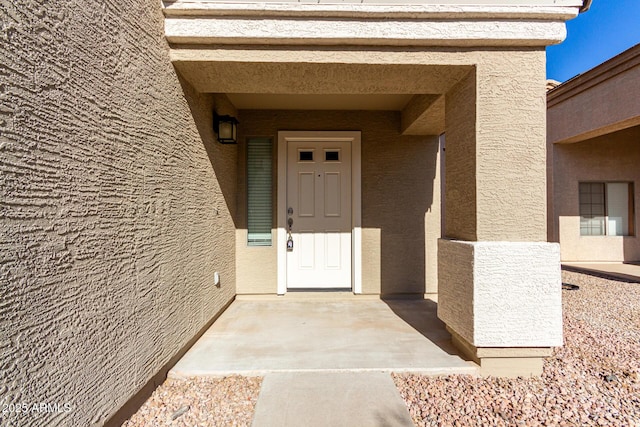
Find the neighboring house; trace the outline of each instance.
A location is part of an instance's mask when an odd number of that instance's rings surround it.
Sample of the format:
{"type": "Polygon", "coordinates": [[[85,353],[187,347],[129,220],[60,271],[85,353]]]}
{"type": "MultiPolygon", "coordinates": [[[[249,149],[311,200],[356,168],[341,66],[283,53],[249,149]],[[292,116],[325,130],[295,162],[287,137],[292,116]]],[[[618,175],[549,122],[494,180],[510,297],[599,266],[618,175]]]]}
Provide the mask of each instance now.
{"type": "Polygon", "coordinates": [[[581,0],[409,0],[405,2],[255,2],[122,0],[117,2],[50,0],[3,1],[0,10],[0,131],[1,227],[0,380],[3,402],[70,404],[73,410],[27,417],[14,413],[0,415],[9,424],[42,424],[99,425],[118,418],[124,404],[151,391],[180,356],[238,294],[283,294],[294,288],[348,288],[356,294],[429,296],[438,298],[438,315],[447,325],[457,345],[480,363],[485,373],[540,373],[543,357],[562,342],[559,246],[547,242],[545,94],[545,47],[565,39],[565,22],[586,6],[581,0]],[[239,118],[237,146],[220,144],[211,124],[217,114],[239,118]],[[441,180],[444,148],[438,136],[447,131],[446,169],[441,180]]]}
{"type": "Polygon", "coordinates": [[[549,240],[561,243],[561,261],[617,261],[640,261],[640,137],[640,44],[632,48],[548,92],[548,129],[550,214],[549,240]]]}

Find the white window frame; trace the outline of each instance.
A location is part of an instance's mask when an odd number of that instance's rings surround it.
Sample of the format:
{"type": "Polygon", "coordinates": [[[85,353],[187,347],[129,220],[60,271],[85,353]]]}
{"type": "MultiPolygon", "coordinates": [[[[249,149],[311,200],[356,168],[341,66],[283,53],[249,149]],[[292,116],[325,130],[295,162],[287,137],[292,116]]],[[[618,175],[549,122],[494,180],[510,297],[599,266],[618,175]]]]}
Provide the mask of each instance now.
{"type": "Polygon", "coordinates": [[[634,182],[630,181],[580,181],[578,184],[578,199],[579,209],[578,213],[581,223],[583,215],[581,210],[580,195],[580,185],[585,184],[599,184],[603,186],[604,190],[603,198],[604,197],[603,207],[604,211],[602,217],[604,222],[603,226],[604,230],[604,234],[582,234],[582,227],[580,223],[580,237],[631,237],[635,236],[635,210],[634,199],[635,189],[634,182]],[[628,194],[627,198],[628,210],[628,234],[616,234],[611,231],[609,204],[609,184],[626,184],[628,194]]]}
{"type": "Polygon", "coordinates": [[[250,239],[251,235],[249,228],[250,202],[249,199],[250,198],[249,191],[250,180],[249,175],[250,169],[249,160],[250,146],[250,141],[255,140],[266,140],[270,141],[270,152],[268,160],[270,163],[271,173],[270,191],[268,195],[269,199],[272,200],[273,194],[273,145],[273,139],[269,137],[255,137],[251,138],[247,138],[247,151],[246,155],[247,165],[247,234],[246,245],[250,247],[269,247],[273,246],[273,234],[271,230],[273,219],[273,213],[270,217],[269,232],[264,234],[269,236],[268,241],[258,241],[260,240],[253,241],[250,239]]]}

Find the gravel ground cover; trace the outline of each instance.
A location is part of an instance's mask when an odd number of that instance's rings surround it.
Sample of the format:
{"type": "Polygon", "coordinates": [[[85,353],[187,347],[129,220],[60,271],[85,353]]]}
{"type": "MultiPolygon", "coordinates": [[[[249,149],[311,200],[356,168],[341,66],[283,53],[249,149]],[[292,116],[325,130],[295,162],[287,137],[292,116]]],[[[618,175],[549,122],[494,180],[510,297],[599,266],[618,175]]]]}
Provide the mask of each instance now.
{"type": "Polygon", "coordinates": [[[230,376],[222,378],[207,378],[167,379],[131,418],[122,425],[125,427],[182,426],[250,426],[263,378],[255,377],[230,376]]]}
{"type": "Polygon", "coordinates": [[[409,410],[415,424],[419,426],[535,426],[539,425],[576,426],[604,425],[611,426],[640,426],[640,283],[627,283],[570,272],[563,272],[563,283],[580,286],[578,290],[563,290],[564,330],[565,346],[555,349],[551,358],[545,362],[542,378],[501,379],[466,376],[428,377],[409,374],[394,374],[393,378],[409,410]]]}

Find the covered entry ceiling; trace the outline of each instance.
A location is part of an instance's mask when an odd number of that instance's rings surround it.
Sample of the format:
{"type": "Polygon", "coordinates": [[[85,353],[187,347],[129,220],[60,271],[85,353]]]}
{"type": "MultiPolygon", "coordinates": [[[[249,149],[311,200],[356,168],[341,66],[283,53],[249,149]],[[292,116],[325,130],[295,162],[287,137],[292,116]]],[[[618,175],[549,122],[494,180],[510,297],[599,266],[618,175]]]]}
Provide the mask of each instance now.
{"type": "Polygon", "coordinates": [[[376,94],[372,95],[356,94],[341,94],[337,95],[319,94],[302,95],[298,94],[245,94],[226,94],[230,100],[237,109],[289,110],[389,110],[402,111],[413,97],[409,94],[376,94]]]}
{"type": "Polygon", "coordinates": [[[562,41],[566,34],[564,21],[575,16],[583,0],[421,0],[387,4],[328,2],[246,2],[234,3],[210,0],[164,0],[163,4],[165,17],[165,36],[171,47],[171,61],[178,72],[199,92],[226,94],[238,109],[254,109],[394,110],[403,112],[403,133],[435,132],[435,126],[414,125],[428,116],[443,123],[444,94],[483,61],[481,50],[487,49],[543,49],[547,45],[562,41]]]}
{"type": "MultiPolygon", "coordinates": [[[[239,51],[228,49],[187,49],[172,52],[173,65],[187,81],[199,92],[225,94],[236,109],[291,110],[390,110],[402,112],[400,133],[410,135],[438,135],[444,131],[444,94],[466,75],[474,70],[474,66],[468,64],[380,63],[378,52],[309,52],[253,51],[251,61],[239,51]],[[363,61],[376,61],[372,63],[360,63],[363,61]],[[336,61],[336,55],[340,55],[340,61],[336,61]],[[294,57],[299,62],[291,62],[294,57]]],[[[429,60],[433,53],[420,52],[415,54],[421,61],[429,60]]],[[[404,51],[399,59],[408,60],[404,51]]],[[[409,61],[416,60],[410,56],[409,61]]]]}
{"type": "Polygon", "coordinates": [[[493,53],[501,50],[542,51],[546,45],[562,41],[566,34],[564,21],[575,16],[582,0],[511,1],[507,0],[482,1],[448,0],[443,3],[430,0],[416,4],[397,3],[386,5],[331,2],[231,3],[206,0],[166,0],[164,4],[166,38],[171,48],[171,61],[179,74],[201,93],[226,94],[237,109],[392,110],[401,111],[401,133],[415,135],[437,135],[444,131],[445,94],[493,53]]]}
{"type": "MultiPolygon", "coordinates": [[[[442,94],[447,92],[453,85],[474,68],[472,64],[448,65],[385,63],[374,62],[377,54],[372,53],[368,55],[348,52],[269,52],[259,51],[243,52],[236,50],[190,50],[172,51],[172,62],[181,75],[197,90],[204,93],[302,94],[331,95],[424,94],[442,94]],[[332,57],[342,55],[341,61],[332,62],[332,57]],[[346,61],[370,61],[374,63],[354,63],[346,61]]],[[[416,54],[423,59],[430,59],[428,54],[416,54]]]]}

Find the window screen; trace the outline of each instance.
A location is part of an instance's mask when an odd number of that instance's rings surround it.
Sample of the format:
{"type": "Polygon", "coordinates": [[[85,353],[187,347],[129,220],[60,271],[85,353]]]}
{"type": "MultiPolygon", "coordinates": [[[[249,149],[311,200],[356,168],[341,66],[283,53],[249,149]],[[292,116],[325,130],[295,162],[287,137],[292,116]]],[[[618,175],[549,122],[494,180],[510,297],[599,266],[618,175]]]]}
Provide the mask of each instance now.
{"type": "Polygon", "coordinates": [[[271,229],[272,225],[272,141],[268,138],[249,138],[247,142],[248,150],[247,158],[248,212],[248,246],[268,246],[272,245],[271,229]]]}

